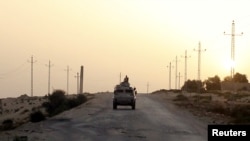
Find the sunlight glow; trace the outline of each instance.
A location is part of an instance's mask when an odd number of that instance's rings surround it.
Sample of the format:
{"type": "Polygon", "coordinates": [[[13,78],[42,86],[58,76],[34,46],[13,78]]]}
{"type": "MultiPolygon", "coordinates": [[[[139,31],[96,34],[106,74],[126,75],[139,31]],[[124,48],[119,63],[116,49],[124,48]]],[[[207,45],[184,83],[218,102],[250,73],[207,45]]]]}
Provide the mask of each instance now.
{"type": "Polygon", "coordinates": [[[224,63],[224,65],[226,68],[227,69],[235,68],[236,63],[234,62],[236,61],[230,60],[226,60],[224,63]]]}

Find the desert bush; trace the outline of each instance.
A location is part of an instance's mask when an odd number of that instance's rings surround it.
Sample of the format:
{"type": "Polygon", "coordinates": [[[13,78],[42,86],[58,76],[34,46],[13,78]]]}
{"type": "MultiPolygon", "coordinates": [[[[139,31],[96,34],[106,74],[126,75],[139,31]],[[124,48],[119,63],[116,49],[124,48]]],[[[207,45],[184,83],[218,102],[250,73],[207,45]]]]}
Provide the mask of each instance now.
{"type": "Polygon", "coordinates": [[[230,93],[226,93],[219,95],[221,96],[228,100],[229,101],[235,101],[243,98],[248,97],[250,96],[249,94],[241,93],[234,94],[230,93]]]}
{"type": "Polygon", "coordinates": [[[30,121],[33,122],[39,122],[46,119],[44,114],[40,111],[37,111],[30,114],[30,121]]]}
{"type": "Polygon", "coordinates": [[[2,130],[10,130],[14,128],[14,123],[12,119],[7,119],[3,121],[2,124],[2,130]]]}
{"type": "Polygon", "coordinates": [[[212,100],[212,96],[204,96],[198,95],[194,95],[193,97],[192,95],[192,100],[197,103],[197,102],[200,103],[210,103],[212,100]]]}
{"type": "Polygon", "coordinates": [[[250,105],[236,105],[238,106],[234,106],[231,111],[230,114],[230,116],[234,118],[235,119],[231,122],[235,123],[250,124],[250,105]]]}
{"type": "Polygon", "coordinates": [[[70,99],[68,100],[68,104],[69,108],[73,108],[78,106],[79,104],[78,100],[75,98],[70,99]]]}
{"type": "Polygon", "coordinates": [[[175,97],[177,98],[174,98],[174,101],[188,101],[188,100],[187,96],[182,95],[184,94],[180,94],[175,97]]]}
{"type": "Polygon", "coordinates": [[[79,104],[85,103],[87,101],[87,97],[86,96],[82,94],[78,94],[77,97],[77,101],[78,99],[79,104]]]}
{"type": "Polygon", "coordinates": [[[46,102],[42,104],[46,109],[46,110],[50,116],[52,116],[60,113],[67,109],[66,104],[67,98],[66,100],[65,92],[62,90],[55,90],[52,94],[48,96],[49,102],[46,102]]]}
{"type": "Polygon", "coordinates": [[[76,98],[67,99],[65,95],[65,92],[61,90],[57,90],[52,93],[52,94],[48,96],[49,101],[42,104],[43,107],[45,107],[47,112],[48,112],[49,116],[53,116],[71,108],[73,108],[87,101],[87,97],[86,96],[82,94],[78,94],[76,98]]]}
{"type": "Polygon", "coordinates": [[[200,103],[210,103],[212,100],[212,96],[201,96],[200,101],[200,103]]]}
{"type": "Polygon", "coordinates": [[[210,104],[207,110],[207,111],[216,113],[221,114],[228,115],[229,113],[229,109],[222,103],[218,102],[214,102],[210,104]]]}
{"type": "Polygon", "coordinates": [[[78,106],[83,103],[87,101],[87,97],[86,96],[82,94],[78,94],[76,98],[72,98],[68,100],[68,104],[69,108],[73,108],[78,106]]]}
{"type": "Polygon", "coordinates": [[[62,90],[56,90],[51,94],[53,95],[49,95],[49,101],[52,105],[53,104],[54,107],[65,104],[66,100],[65,92],[62,90]]]}

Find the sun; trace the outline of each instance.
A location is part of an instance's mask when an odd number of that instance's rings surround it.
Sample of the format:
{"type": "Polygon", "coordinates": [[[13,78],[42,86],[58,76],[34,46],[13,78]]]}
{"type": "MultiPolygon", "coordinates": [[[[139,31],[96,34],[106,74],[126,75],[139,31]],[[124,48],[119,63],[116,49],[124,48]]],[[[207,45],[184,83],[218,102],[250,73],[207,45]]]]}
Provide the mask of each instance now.
{"type": "Polygon", "coordinates": [[[235,61],[228,59],[229,60],[225,60],[224,63],[225,68],[228,69],[235,68],[235,61]]]}

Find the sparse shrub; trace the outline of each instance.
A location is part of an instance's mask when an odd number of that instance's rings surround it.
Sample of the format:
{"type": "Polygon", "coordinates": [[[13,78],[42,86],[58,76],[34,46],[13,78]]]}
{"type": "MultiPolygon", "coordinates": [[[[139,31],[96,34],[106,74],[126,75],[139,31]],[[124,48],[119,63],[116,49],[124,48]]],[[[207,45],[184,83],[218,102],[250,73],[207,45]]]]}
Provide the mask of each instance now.
{"type": "Polygon", "coordinates": [[[76,98],[67,99],[65,95],[65,92],[61,90],[56,90],[50,95],[48,95],[48,97],[49,101],[42,104],[42,106],[46,108],[46,110],[49,115],[49,116],[53,116],[71,108],[73,108],[87,101],[87,97],[86,96],[82,94],[78,94],[76,98]]]}
{"type": "Polygon", "coordinates": [[[78,94],[76,98],[73,98],[68,100],[68,104],[69,108],[73,108],[78,106],[83,103],[87,101],[87,97],[86,96],[82,94],[78,94]]]}
{"type": "Polygon", "coordinates": [[[77,97],[77,101],[78,99],[79,104],[85,103],[87,101],[87,97],[86,96],[82,94],[78,94],[77,97]]]}
{"type": "Polygon", "coordinates": [[[197,103],[197,102],[200,103],[204,103],[202,104],[206,103],[210,103],[212,100],[212,96],[206,96],[198,95],[194,95],[196,96],[192,96],[192,100],[197,103]]]}
{"type": "Polygon", "coordinates": [[[48,111],[49,116],[53,116],[62,112],[68,109],[66,105],[67,100],[65,94],[66,93],[62,90],[57,90],[52,93],[52,94],[48,96],[49,102],[45,102],[41,105],[43,105],[44,108],[45,106],[47,113],[48,111]]]}
{"type": "Polygon", "coordinates": [[[30,121],[33,122],[39,122],[46,119],[44,114],[40,111],[37,111],[30,114],[30,121]]]}
{"type": "Polygon", "coordinates": [[[230,113],[230,116],[234,118],[235,119],[231,122],[235,123],[250,124],[250,105],[236,105],[238,106],[234,106],[230,113]]]}
{"type": "Polygon", "coordinates": [[[228,115],[229,114],[229,110],[230,109],[226,108],[226,106],[219,102],[214,102],[210,104],[208,108],[208,111],[211,112],[217,113],[220,114],[228,115]]]}
{"type": "Polygon", "coordinates": [[[73,99],[69,99],[68,102],[69,108],[73,108],[79,105],[79,103],[77,99],[75,98],[71,98],[73,99]]]}
{"type": "Polygon", "coordinates": [[[179,94],[179,96],[178,94],[174,100],[175,101],[188,101],[188,100],[187,96],[182,95],[184,94],[179,94]]]}
{"type": "Polygon", "coordinates": [[[62,90],[57,90],[53,92],[52,95],[49,95],[49,100],[52,105],[53,103],[53,106],[56,106],[54,107],[65,104],[66,100],[65,92],[62,90]]]}
{"type": "Polygon", "coordinates": [[[14,123],[12,119],[7,119],[3,121],[2,124],[2,129],[5,130],[10,130],[14,128],[14,123]]]}
{"type": "Polygon", "coordinates": [[[212,100],[212,96],[201,96],[200,101],[200,103],[210,103],[212,100]]]}

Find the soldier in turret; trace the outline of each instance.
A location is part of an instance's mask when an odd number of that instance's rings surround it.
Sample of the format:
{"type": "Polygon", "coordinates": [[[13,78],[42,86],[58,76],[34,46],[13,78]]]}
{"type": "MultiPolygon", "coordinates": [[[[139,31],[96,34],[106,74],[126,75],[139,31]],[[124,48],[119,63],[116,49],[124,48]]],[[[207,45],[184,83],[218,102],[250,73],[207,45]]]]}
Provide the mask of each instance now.
{"type": "Polygon", "coordinates": [[[124,79],[125,80],[123,81],[128,83],[129,79],[127,76],[127,74],[124,79]]]}
{"type": "Polygon", "coordinates": [[[121,85],[129,87],[130,86],[129,81],[129,79],[127,75],[126,75],[123,82],[121,82],[121,85]]]}

